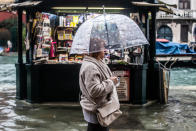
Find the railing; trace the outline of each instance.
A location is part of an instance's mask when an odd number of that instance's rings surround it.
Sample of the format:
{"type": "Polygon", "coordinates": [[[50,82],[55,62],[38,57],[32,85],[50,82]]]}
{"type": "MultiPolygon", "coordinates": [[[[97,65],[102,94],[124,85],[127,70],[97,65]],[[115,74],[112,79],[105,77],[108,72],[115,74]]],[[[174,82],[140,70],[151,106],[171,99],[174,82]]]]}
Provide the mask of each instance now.
{"type": "Polygon", "coordinates": [[[157,17],[159,19],[176,19],[174,18],[183,19],[196,19],[196,10],[181,10],[173,12],[176,14],[167,14],[164,12],[158,12],[157,17]]]}

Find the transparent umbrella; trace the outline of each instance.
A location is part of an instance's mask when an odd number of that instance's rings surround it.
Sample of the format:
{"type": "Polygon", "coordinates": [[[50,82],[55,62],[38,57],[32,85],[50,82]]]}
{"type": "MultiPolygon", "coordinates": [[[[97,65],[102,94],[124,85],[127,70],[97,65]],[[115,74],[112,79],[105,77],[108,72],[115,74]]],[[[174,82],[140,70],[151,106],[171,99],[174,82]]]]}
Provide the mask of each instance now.
{"type": "Polygon", "coordinates": [[[143,33],[136,23],[131,19],[128,17],[124,15],[116,14],[104,14],[88,20],[83,23],[79,28],[76,33],[74,37],[71,49],[70,54],[85,54],[89,53],[98,52],[105,49],[110,49],[119,50],[142,45],[148,44],[148,42],[143,33]]]}

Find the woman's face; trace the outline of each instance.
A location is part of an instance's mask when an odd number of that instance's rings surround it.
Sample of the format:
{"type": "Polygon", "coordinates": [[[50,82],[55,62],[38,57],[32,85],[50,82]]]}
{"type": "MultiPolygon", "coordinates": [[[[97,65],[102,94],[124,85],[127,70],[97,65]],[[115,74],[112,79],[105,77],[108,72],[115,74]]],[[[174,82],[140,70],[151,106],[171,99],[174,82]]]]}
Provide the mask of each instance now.
{"type": "Polygon", "coordinates": [[[105,55],[105,51],[100,51],[98,57],[101,59],[103,59],[105,55]]]}

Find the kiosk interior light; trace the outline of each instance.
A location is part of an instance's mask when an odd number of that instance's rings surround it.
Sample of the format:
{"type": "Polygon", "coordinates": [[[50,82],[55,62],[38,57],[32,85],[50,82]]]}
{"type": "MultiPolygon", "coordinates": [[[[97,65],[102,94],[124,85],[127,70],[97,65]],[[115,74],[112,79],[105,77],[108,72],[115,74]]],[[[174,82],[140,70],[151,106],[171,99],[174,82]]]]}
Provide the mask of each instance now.
{"type": "MultiPolygon", "coordinates": [[[[102,7],[52,7],[52,9],[57,10],[85,10],[87,9],[92,10],[101,10],[104,8],[102,7]]],[[[103,9],[108,10],[123,10],[127,8],[119,7],[106,7],[103,9]]]]}

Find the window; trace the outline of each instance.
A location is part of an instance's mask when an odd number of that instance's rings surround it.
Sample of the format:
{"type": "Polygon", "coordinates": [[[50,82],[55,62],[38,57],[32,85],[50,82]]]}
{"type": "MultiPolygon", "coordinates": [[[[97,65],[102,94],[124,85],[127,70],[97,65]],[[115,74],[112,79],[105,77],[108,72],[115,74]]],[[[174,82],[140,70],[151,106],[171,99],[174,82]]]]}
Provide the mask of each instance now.
{"type": "MultiPolygon", "coordinates": [[[[195,41],[196,43],[196,26],[195,26],[193,34],[195,41]]],[[[196,50],[196,47],[195,48],[196,50]]]]}
{"type": "Polygon", "coordinates": [[[161,26],[158,30],[157,34],[157,38],[166,39],[170,41],[172,41],[173,35],[171,28],[165,25],[163,26],[161,26]]]}
{"type": "Polygon", "coordinates": [[[179,9],[190,9],[190,0],[179,0],[179,9]]]}
{"type": "Polygon", "coordinates": [[[194,36],[196,36],[196,25],[193,32],[194,36]]]}
{"type": "Polygon", "coordinates": [[[188,42],[188,27],[190,26],[186,25],[181,25],[181,42],[188,42]]]}

